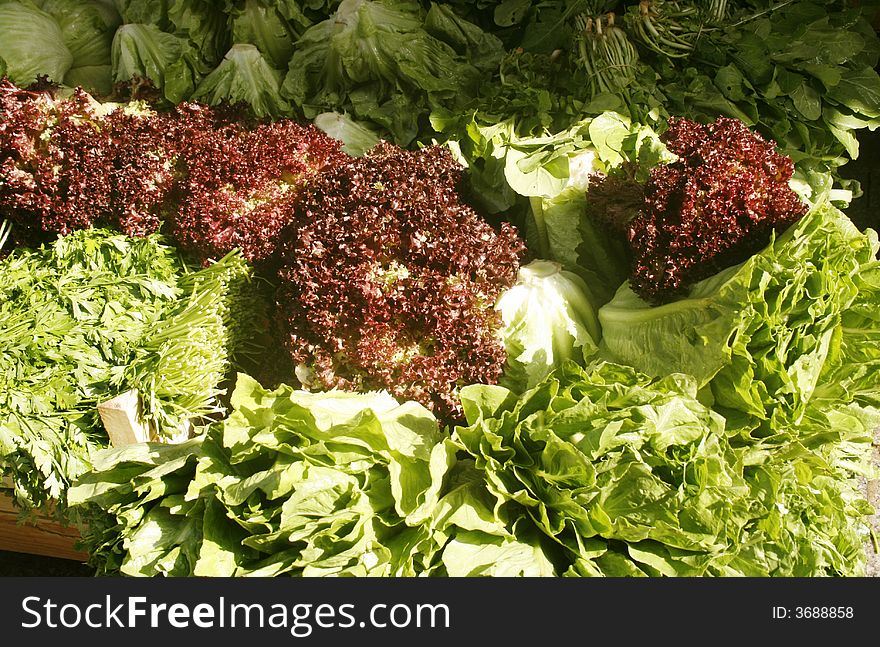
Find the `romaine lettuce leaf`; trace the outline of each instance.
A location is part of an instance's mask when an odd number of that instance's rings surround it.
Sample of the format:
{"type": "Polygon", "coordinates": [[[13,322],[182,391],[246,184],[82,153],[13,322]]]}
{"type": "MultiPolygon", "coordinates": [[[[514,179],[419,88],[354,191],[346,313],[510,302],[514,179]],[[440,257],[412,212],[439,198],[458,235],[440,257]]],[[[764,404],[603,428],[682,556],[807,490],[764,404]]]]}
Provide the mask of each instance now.
{"type": "Polygon", "coordinates": [[[212,105],[225,101],[231,103],[246,102],[258,116],[281,115],[289,112],[290,107],[280,94],[281,73],[270,66],[256,46],[248,44],[236,44],[226,54],[222,62],[200,82],[192,96],[193,100],[202,101],[212,105]]]}
{"type": "Polygon", "coordinates": [[[170,0],[168,4],[167,15],[169,22],[168,31],[185,39],[193,53],[191,62],[199,76],[204,76],[217,66],[232,44],[228,15],[223,4],[214,0],[170,0]]]}
{"type": "Polygon", "coordinates": [[[386,393],[304,392],[283,385],[271,392],[241,373],[231,398],[232,412],[224,421],[211,425],[183,454],[146,445],[98,455],[95,472],[85,476],[71,492],[71,501],[98,521],[85,539],[98,570],[134,575],[263,576],[287,574],[305,576],[348,575],[410,575],[427,570],[442,547],[430,531],[445,477],[454,460],[454,448],[426,408],[413,402],[399,403],[386,393]]]}

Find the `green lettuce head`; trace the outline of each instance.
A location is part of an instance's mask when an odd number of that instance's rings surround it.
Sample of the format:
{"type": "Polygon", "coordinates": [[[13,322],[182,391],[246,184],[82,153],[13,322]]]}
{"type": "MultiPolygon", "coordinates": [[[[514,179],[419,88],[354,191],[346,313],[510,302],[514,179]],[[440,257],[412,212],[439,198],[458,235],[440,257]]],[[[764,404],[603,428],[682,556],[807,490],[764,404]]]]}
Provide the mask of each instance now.
{"type": "Polygon", "coordinates": [[[65,43],[64,36],[58,22],[49,14],[28,3],[18,3],[9,2],[0,4],[0,56],[5,62],[9,78],[19,86],[26,86],[36,81],[39,76],[46,76],[49,80],[59,83],[63,82],[65,75],[72,66],[74,61],[73,55],[65,43]]]}
{"type": "Polygon", "coordinates": [[[115,30],[121,23],[121,18],[112,6],[98,0],[43,0],[42,9],[54,17],[59,25],[65,44],[73,56],[72,68],[110,65],[110,47],[115,30]]]}
{"type": "Polygon", "coordinates": [[[595,352],[600,335],[599,326],[586,283],[574,273],[564,270],[558,262],[545,260],[536,260],[519,269],[516,283],[500,297],[495,307],[500,312],[503,322],[501,333],[507,355],[502,384],[520,392],[535,386],[566,361],[573,359],[581,364],[595,352]]]}
{"type": "Polygon", "coordinates": [[[79,86],[94,94],[107,95],[112,89],[111,45],[116,28],[121,24],[121,18],[112,4],[98,0],[43,0],[42,9],[54,17],[61,30],[63,40],[73,57],[71,68],[64,76],[64,84],[73,87],[79,86]]]}
{"type": "MultiPolygon", "coordinates": [[[[679,373],[655,380],[626,366],[597,361],[583,368],[570,363],[533,389],[518,395],[501,386],[470,385],[460,392],[468,425],[455,428],[452,439],[465,453],[458,464],[471,460],[484,488],[470,486],[490,515],[471,514],[487,521],[498,520],[519,539],[508,544],[522,556],[527,546],[538,547],[559,574],[574,576],[788,576],[857,575],[864,573],[867,515],[873,514],[854,476],[868,476],[872,431],[878,427],[878,411],[841,406],[822,409],[808,407],[799,426],[779,426],[771,436],[743,438],[720,414],[700,402],[696,379],[679,373]],[[528,531],[537,529],[553,546],[536,542],[528,531]]],[[[443,558],[462,547],[450,545],[443,558]]]]}
{"type": "Polygon", "coordinates": [[[152,24],[130,23],[120,27],[114,35],[111,52],[114,80],[118,82],[127,82],[135,78],[149,79],[157,89],[161,89],[165,87],[168,68],[180,60],[186,48],[185,40],[169,33],[164,32],[152,24]]]}
{"type": "Polygon", "coordinates": [[[228,52],[219,66],[201,81],[192,97],[193,100],[202,101],[212,105],[225,101],[234,104],[240,101],[248,104],[257,116],[283,115],[290,111],[290,107],[280,94],[282,74],[270,65],[256,46],[249,44],[235,44],[228,52]]]}
{"type": "Polygon", "coordinates": [[[690,376],[674,375],[657,382],[627,367],[598,362],[584,369],[569,363],[552,377],[519,396],[500,386],[472,385],[461,390],[468,426],[455,428],[453,439],[473,458],[496,502],[494,507],[511,520],[527,518],[566,552],[565,561],[559,568],[577,575],[643,575],[652,574],[702,575],[724,566],[721,557],[736,547],[738,526],[743,525],[748,491],[725,439],[723,419],[696,400],[696,384],[690,376]]]}

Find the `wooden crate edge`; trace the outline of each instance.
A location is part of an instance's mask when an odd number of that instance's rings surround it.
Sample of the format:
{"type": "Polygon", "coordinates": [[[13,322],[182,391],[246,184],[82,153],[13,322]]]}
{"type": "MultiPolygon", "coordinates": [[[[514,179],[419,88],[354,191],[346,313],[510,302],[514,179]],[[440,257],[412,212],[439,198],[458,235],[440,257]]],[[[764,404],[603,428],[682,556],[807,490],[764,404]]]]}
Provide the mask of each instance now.
{"type": "Polygon", "coordinates": [[[76,561],[84,563],[88,558],[88,554],[75,548],[80,538],[80,532],[76,527],[63,525],[39,511],[34,519],[26,522],[19,522],[20,512],[8,495],[0,491],[0,550],[76,561]]]}

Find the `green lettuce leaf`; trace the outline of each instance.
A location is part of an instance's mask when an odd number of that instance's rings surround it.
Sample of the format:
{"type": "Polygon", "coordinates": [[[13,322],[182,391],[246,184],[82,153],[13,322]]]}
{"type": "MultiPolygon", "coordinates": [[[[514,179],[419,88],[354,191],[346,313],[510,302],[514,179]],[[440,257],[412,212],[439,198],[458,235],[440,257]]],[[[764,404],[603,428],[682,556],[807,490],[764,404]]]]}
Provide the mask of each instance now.
{"type": "Polygon", "coordinates": [[[499,502],[487,487],[483,473],[476,468],[473,460],[465,459],[456,462],[450,470],[445,493],[436,506],[432,519],[431,545],[444,547],[425,573],[435,576],[468,577],[512,577],[555,576],[558,572],[557,562],[563,563],[558,554],[558,546],[537,530],[521,508],[508,515],[510,510],[498,505],[499,502]]]}
{"type": "Polygon", "coordinates": [[[212,0],[171,0],[168,4],[167,14],[169,22],[168,31],[186,40],[192,53],[191,63],[201,77],[218,65],[232,44],[228,16],[223,3],[212,0]]]}
{"type": "Polygon", "coordinates": [[[290,111],[290,107],[280,94],[281,73],[270,66],[255,46],[248,44],[236,44],[227,53],[220,65],[201,81],[192,96],[193,100],[201,101],[214,105],[224,101],[231,103],[246,102],[258,116],[281,115],[290,111]]]}
{"type": "Polygon", "coordinates": [[[64,84],[70,87],[81,87],[94,96],[107,96],[112,93],[113,79],[113,74],[112,65],[107,65],[85,66],[71,68],[64,76],[64,84]]]}
{"type": "Polygon", "coordinates": [[[860,232],[844,214],[828,203],[821,203],[761,252],[739,266],[731,267],[696,285],[687,298],[658,307],[649,307],[625,285],[599,312],[604,347],[610,356],[656,377],[677,371],[693,374],[719,407],[743,414],[773,428],[780,425],[772,420],[778,415],[797,423],[814,393],[828,358],[839,354],[843,317],[857,299],[859,275],[875,258],[878,248],[876,234],[860,232]]]}
{"type": "Polygon", "coordinates": [[[66,45],[62,31],[57,21],[49,14],[28,3],[8,2],[0,5],[0,56],[6,62],[7,73],[12,81],[21,86],[26,86],[36,81],[37,77],[45,75],[52,81],[62,83],[67,72],[72,66],[74,61],[73,55],[66,45]]]}
{"type": "Polygon", "coordinates": [[[497,36],[482,29],[475,24],[464,19],[449,6],[432,2],[424,21],[424,28],[432,36],[450,45],[458,54],[463,56],[479,69],[494,72],[498,67],[504,52],[503,44],[497,36]]]}
{"type": "Polygon", "coordinates": [[[357,157],[361,156],[379,142],[380,138],[375,132],[345,115],[333,111],[316,115],[313,121],[316,127],[343,144],[343,150],[350,155],[357,157]]]}

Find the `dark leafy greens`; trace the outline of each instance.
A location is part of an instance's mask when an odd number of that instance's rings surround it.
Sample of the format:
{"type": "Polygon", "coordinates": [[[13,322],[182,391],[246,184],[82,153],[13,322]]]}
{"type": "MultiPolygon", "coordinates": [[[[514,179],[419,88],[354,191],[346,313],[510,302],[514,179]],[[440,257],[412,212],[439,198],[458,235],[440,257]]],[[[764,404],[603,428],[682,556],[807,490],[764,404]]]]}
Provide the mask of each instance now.
{"type": "Polygon", "coordinates": [[[306,31],[298,42],[281,91],[294,105],[301,106],[307,118],[328,110],[349,112],[357,118],[378,123],[400,145],[409,145],[424,128],[421,122],[436,103],[460,103],[460,97],[474,96],[481,77],[478,67],[501,58],[501,46],[448,13],[440,15],[438,9],[427,17],[432,22],[426,25],[417,2],[385,2],[381,0],[343,0],[335,14],[306,31]],[[472,60],[463,56],[472,52],[480,55],[472,60]],[[451,46],[442,37],[454,39],[451,46]]]}

